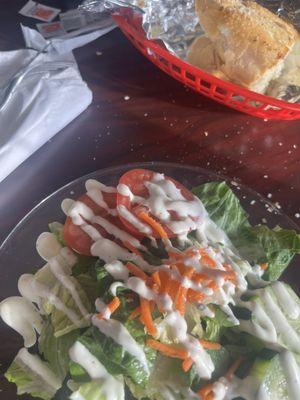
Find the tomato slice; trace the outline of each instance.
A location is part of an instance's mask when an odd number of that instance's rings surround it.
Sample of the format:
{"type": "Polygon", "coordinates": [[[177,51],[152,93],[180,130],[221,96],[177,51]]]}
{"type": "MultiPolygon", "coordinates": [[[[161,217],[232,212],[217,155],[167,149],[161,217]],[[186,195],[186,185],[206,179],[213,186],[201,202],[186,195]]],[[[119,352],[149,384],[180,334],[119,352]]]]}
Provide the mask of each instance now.
{"type": "MultiPolygon", "coordinates": [[[[63,233],[63,237],[68,247],[72,248],[72,249],[80,254],[89,256],[90,254],[91,256],[90,249],[93,243],[93,242],[89,235],[82,230],[79,225],[75,225],[70,217],[67,217],[64,226],[63,233]]],[[[89,208],[91,208],[95,215],[98,215],[107,219],[112,223],[116,225],[121,225],[119,219],[110,215],[107,210],[101,207],[94,202],[87,194],[83,194],[83,195],[79,197],[78,201],[85,203],[89,208]]],[[[109,208],[116,208],[116,193],[106,193],[102,192],[103,198],[109,208]]],[[[109,235],[101,226],[94,224],[94,226],[103,237],[109,237],[109,235]]]]}
{"type": "MultiPolygon", "coordinates": [[[[131,191],[134,195],[146,198],[150,195],[146,186],[145,187],[145,182],[151,181],[155,173],[154,171],[143,169],[135,169],[127,172],[120,177],[119,183],[128,186],[131,191]]],[[[134,204],[129,197],[117,192],[117,205],[123,205],[137,217],[139,212],[145,207],[138,204],[134,204]]],[[[172,181],[175,185],[181,192],[182,195],[188,200],[194,200],[194,195],[190,191],[181,184],[172,178],[165,176],[165,179],[172,181]]],[[[134,226],[123,217],[119,215],[120,219],[128,231],[136,236],[141,235],[141,232],[137,230],[134,226]]],[[[162,223],[163,228],[167,233],[169,237],[174,237],[175,235],[169,228],[162,223]]],[[[179,220],[179,219],[175,212],[170,211],[173,220],[179,220]]],[[[157,238],[161,237],[157,233],[153,233],[153,237],[157,238]]],[[[145,210],[148,212],[150,210],[145,210]]]]}

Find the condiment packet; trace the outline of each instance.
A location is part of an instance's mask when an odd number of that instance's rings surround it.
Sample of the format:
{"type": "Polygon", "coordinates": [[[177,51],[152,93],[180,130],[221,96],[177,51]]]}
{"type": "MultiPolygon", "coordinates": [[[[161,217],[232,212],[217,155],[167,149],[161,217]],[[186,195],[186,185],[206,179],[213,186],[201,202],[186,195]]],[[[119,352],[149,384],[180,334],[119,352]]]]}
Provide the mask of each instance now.
{"type": "Polygon", "coordinates": [[[38,30],[43,36],[45,39],[59,36],[66,34],[66,30],[63,27],[61,21],[54,21],[56,22],[44,23],[40,23],[36,25],[38,30]]]}
{"type": "Polygon", "coordinates": [[[19,14],[29,17],[37,19],[42,21],[49,22],[53,20],[60,12],[62,10],[55,8],[51,7],[40,4],[32,0],[29,0],[23,7],[19,12],[19,14]]]}
{"type": "Polygon", "coordinates": [[[78,9],[73,9],[59,15],[63,28],[67,31],[70,31],[83,28],[91,24],[93,24],[102,20],[103,20],[103,15],[101,14],[95,13],[91,13],[78,9]]]}

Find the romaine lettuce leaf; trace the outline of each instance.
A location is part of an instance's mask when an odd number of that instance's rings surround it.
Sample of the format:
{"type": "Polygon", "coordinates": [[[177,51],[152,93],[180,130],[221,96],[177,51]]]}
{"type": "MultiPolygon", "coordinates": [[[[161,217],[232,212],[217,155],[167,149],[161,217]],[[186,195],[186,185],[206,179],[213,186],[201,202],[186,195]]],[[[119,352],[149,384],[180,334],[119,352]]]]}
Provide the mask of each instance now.
{"type": "Polygon", "coordinates": [[[242,230],[239,233],[234,240],[235,245],[239,251],[249,262],[259,264],[264,263],[268,263],[268,267],[263,276],[264,280],[274,281],[278,279],[289,264],[295,255],[300,253],[300,236],[296,231],[283,229],[276,227],[273,230],[264,225],[259,225],[254,227],[242,230]]]}
{"type": "Polygon", "coordinates": [[[264,225],[260,225],[252,227],[249,222],[247,213],[243,209],[238,198],[225,182],[212,182],[197,187],[193,189],[193,193],[200,198],[208,212],[210,217],[220,228],[224,230],[242,257],[243,257],[252,264],[268,263],[268,267],[263,276],[264,280],[277,280],[296,254],[300,254],[300,235],[292,230],[288,230],[277,227],[271,229],[264,225]]]}
{"type": "Polygon", "coordinates": [[[80,330],[75,330],[69,333],[58,338],[54,336],[54,330],[52,325],[49,320],[44,326],[42,330],[41,335],[39,339],[39,350],[45,359],[49,364],[54,373],[62,379],[66,377],[68,371],[70,358],[68,352],[70,348],[74,343],[80,334],[80,330]]]}
{"type": "Polygon", "coordinates": [[[203,338],[210,341],[219,342],[224,331],[227,328],[234,326],[234,323],[230,321],[228,315],[223,312],[218,306],[211,306],[211,307],[214,312],[214,316],[213,318],[207,317],[203,317],[204,325],[205,325],[203,338]]]}
{"type": "Polygon", "coordinates": [[[279,345],[293,352],[300,354],[300,300],[290,286],[284,283],[277,281],[264,288],[253,291],[255,295],[248,301],[242,302],[243,306],[247,308],[252,312],[250,320],[240,320],[239,329],[259,338],[265,343],[266,347],[274,348],[274,345],[279,345]]]}
{"type": "Polygon", "coordinates": [[[203,203],[210,217],[216,224],[219,227],[225,231],[229,237],[235,235],[241,228],[250,226],[248,220],[248,216],[241,206],[239,200],[230,188],[225,182],[211,182],[199,186],[192,189],[192,191],[203,203]]]}
{"type": "Polygon", "coordinates": [[[48,224],[49,230],[55,237],[58,242],[63,246],[66,246],[63,236],[63,226],[61,223],[54,221],[56,222],[53,222],[48,224]]]}
{"type": "MultiPolygon", "coordinates": [[[[59,337],[79,328],[89,327],[90,323],[89,318],[83,316],[79,310],[74,300],[69,291],[58,282],[57,282],[52,289],[52,294],[56,296],[60,300],[62,304],[70,310],[76,314],[77,320],[76,322],[72,321],[65,313],[65,312],[56,307],[52,302],[46,301],[43,305],[43,307],[46,312],[51,318],[51,323],[54,329],[54,336],[59,337]]],[[[88,312],[91,312],[92,308],[91,304],[87,296],[75,278],[70,277],[83,304],[88,312]]]]}
{"type": "Polygon", "coordinates": [[[62,380],[54,374],[49,365],[49,364],[41,360],[39,356],[30,354],[26,348],[22,348],[17,355],[5,375],[6,379],[10,382],[17,384],[17,394],[20,395],[27,393],[34,397],[37,397],[46,400],[51,400],[62,384],[62,380]]]}
{"type": "MultiPolygon", "coordinates": [[[[58,337],[68,333],[76,329],[86,327],[90,325],[88,315],[83,316],[69,290],[64,286],[60,282],[51,271],[49,264],[47,264],[35,274],[34,278],[38,283],[43,285],[46,290],[45,294],[39,303],[39,307],[41,308],[43,313],[45,313],[51,317],[51,322],[54,329],[54,335],[58,337]],[[72,316],[67,317],[66,312],[70,312],[73,313],[73,321],[71,320],[72,316]]],[[[75,289],[77,295],[81,301],[88,314],[92,311],[92,306],[85,292],[75,277],[69,275],[68,278],[72,283],[75,289]]],[[[59,260],[66,273],[70,273],[70,267],[63,258],[59,260]]]]}
{"type": "Polygon", "coordinates": [[[148,382],[147,386],[143,387],[134,383],[132,380],[127,378],[125,381],[129,388],[135,399],[142,400],[146,399],[157,400],[164,400],[168,399],[177,400],[199,400],[199,398],[196,394],[191,392],[189,388],[191,381],[189,374],[184,374],[181,367],[182,361],[159,355],[158,355],[148,382]]]}
{"type": "MultiPolygon", "coordinates": [[[[115,375],[123,375],[131,378],[133,382],[141,386],[146,385],[149,377],[147,372],[141,364],[139,360],[127,352],[122,346],[118,344],[111,338],[104,335],[96,327],[91,327],[85,334],[78,338],[78,341],[84,345],[89,351],[92,354],[102,363],[110,374],[115,375]]],[[[144,339],[145,335],[144,333],[143,340],[139,340],[137,337],[133,337],[143,346],[148,363],[150,370],[156,357],[156,352],[144,344],[144,339]]]]}
{"type": "Polygon", "coordinates": [[[80,388],[70,396],[70,400],[124,400],[125,396],[124,391],[124,385],[122,381],[116,379],[111,377],[107,379],[101,379],[93,380],[80,386],[80,388]]]}

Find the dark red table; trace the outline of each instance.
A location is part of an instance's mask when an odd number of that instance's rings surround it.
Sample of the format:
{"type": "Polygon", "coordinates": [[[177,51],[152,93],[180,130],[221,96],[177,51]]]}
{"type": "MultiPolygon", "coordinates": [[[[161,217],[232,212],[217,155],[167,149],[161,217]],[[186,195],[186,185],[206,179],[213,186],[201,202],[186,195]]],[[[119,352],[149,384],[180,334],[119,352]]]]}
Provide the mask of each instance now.
{"type": "MultiPolygon", "coordinates": [[[[83,77],[93,91],[94,101],[87,110],[24,163],[0,185],[0,242],[30,209],[48,194],[73,179],[96,169],[129,162],[153,160],[168,161],[196,165],[226,174],[237,179],[279,203],[285,212],[296,221],[300,208],[300,122],[267,122],[230,110],[188,90],[162,72],[141,56],[138,52],[124,37],[117,28],[104,37],[74,52],[83,77]]],[[[16,14],[26,0],[2,0],[0,16],[0,50],[20,49],[23,45],[19,22],[33,26],[37,21],[16,14]]],[[[62,1],[49,1],[50,4],[64,6],[62,1]]]]}

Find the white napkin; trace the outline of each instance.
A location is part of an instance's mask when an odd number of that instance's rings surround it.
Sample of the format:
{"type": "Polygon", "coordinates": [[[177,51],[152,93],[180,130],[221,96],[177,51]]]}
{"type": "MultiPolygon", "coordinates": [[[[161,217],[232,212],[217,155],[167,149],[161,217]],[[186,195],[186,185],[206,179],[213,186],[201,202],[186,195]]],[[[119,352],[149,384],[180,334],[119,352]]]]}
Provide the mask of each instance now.
{"type": "MultiPolygon", "coordinates": [[[[0,113],[0,182],[6,177],[19,165],[88,107],[92,100],[92,93],[86,84],[82,79],[72,52],[74,48],[80,47],[112,30],[114,26],[111,23],[101,29],[75,37],[74,33],[68,34],[63,37],[52,39],[46,53],[42,53],[31,65],[30,71],[26,74],[21,83],[16,87],[11,98],[4,109],[0,113]]],[[[0,52],[0,100],[1,98],[1,90],[20,69],[24,65],[36,55],[36,50],[23,49],[15,51],[0,52]]],[[[38,50],[42,49],[49,43],[35,30],[22,26],[26,46],[38,50]]]]}

